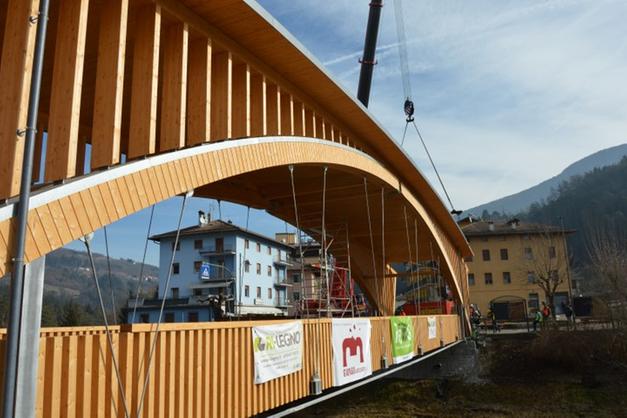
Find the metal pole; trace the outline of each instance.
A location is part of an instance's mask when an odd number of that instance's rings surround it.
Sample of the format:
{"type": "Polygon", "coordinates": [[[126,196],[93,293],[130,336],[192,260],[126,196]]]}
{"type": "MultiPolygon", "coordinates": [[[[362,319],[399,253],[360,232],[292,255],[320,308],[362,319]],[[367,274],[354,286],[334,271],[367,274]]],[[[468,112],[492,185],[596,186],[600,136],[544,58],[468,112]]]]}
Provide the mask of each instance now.
{"type": "MultiPolygon", "coordinates": [[[[18,354],[18,349],[20,344],[21,318],[21,311],[24,292],[24,254],[26,230],[29,206],[34,148],[41,84],[49,4],[49,0],[41,0],[37,20],[37,29],[33,62],[27,120],[27,125],[24,131],[18,129],[18,135],[25,133],[26,137],[23,159],[20,192],[17,208],[16,242],[13,263],[9,317],[7,332],[7,337],[3,396],[4,402],[2,410],[4,418],[15,417],[14,413],[18,354]]],[[[28,21],[22,24],[30,24],[28,21]]]]}
{"type": "Polygon", "coordinates": [[[383,4],[383,0],[371,0],[365,39],[363,57],[360,61],[361,65],[357,96],[358,100],[362,102],[365,107],[368,107],[370,91],[371,87],[373,70],[376,63],[375,58],[376,47],[381,11],[383,4]]]}

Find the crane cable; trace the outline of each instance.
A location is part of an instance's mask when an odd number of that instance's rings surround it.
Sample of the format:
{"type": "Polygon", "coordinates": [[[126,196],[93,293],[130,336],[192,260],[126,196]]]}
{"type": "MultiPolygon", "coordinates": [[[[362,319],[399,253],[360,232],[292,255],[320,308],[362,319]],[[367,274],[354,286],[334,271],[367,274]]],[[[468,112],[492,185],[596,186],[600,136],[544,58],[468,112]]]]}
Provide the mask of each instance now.
{"type": "Polygon", "coordinates": [[[446,188],[424,141],[413,116],[415,111],[414,104],[412,100],[412,95],[408,60],[407,45],[402,5],[402,0],[394,0],[394,7],[397,33],[401,75],[405,99],[404,106],[404,112],[406,116],[406,122],[401,142],[401,147],[403,146],[409,123],[413,124],[440,184],[451,208],[451,214],[458,215],[463,211],[456,210],[451,200],[446,188]]]}

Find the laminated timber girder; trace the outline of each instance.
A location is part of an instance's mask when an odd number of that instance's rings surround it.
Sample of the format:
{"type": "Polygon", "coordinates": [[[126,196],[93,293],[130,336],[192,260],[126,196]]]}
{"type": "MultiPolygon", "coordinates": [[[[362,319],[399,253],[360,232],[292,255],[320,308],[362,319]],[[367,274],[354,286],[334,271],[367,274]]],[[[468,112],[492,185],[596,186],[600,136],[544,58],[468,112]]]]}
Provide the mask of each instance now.
{"type": "MultiPolygon", "coordinates": [[[[340,87],[292,36],[253,0],[51,0],[39,113],[34,174],[35,183],[29,218],[26,257],[30,261],[88,233],[148,206],[188,190],[197,189],[197,195],[226,199],[261,208],[295,224],[287,166],[294,164],[302,228],[316,238],[320,234],[322,167],[329,166],[326,216],[329,234],[335,234],[330,251],[346,255],[346,229],[349,237],[353,270],[374,302],[387,314],[393,307],[394,279],[383,279],[383,262],[409,261],[403,208],[407,208],[411,232],[417,220],[420,258],[426,257],[430,242],[445,267],[444,272],[461,301],[468,299],[463,258],[471,253],[465,238],[432,188],[410,160],[360,103],[340,87]],[[381,247],[381,187],[385,194],[385,252],[381,247]],[[364,177],[368,179],[371,226],[365,214],[364,177]],[[367,281],[379,271],[379,286],[367,281]],[[370,240],[369,225],[373,228],[374,249],[370,240]]],[[[0,5],[0,145],[0,274],[10,272],[13,243],[13,214],[19,188],[24,139],[15,133],[24,128],[30,87],[35,26],[28,23],[28,17],[36,15],[39,0],[1,0],[0,5]]]]}

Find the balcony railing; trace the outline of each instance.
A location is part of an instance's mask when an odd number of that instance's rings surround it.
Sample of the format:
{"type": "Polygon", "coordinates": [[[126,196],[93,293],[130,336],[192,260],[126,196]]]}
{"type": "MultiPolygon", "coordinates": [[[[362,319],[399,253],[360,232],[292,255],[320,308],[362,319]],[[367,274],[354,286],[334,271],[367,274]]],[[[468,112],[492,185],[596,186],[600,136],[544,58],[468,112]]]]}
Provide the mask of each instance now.
{"type": "Polygon", "coordinates": [[[203,255],[209,256],[216,255],[224,255],[235,254],[236,252],[235,248],[230,246],[226,246],[222,247],[208,247],[199,249],[200,254],[203,255]]]}
{"type": "Polygon", "coordinates": [[[278,255],[274,257],[274,264],[284,266],[289,266],[291,265],[291,261],[289,260],[287,256],[278,256],[278,255]]]}

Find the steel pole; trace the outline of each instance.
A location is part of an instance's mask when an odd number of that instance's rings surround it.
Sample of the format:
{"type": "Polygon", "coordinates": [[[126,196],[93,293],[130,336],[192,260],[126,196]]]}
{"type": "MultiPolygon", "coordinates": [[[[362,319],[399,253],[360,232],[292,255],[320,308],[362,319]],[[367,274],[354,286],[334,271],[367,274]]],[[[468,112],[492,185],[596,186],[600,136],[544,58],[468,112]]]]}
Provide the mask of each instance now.
{"type": "MultiPolygon", "coordinates": [[[[28,217],[34,147],[40,94],[49,4],[49,0],[40,0],[39,11],[36,22],[37,26],[28,108],[27,123],[25,130],[18,129],[18,135],[25,135],[25,149],[23,157],[20,192],[16,214],[17,224],[11,284],[9,317],[7,331],[7,340],[5,356],[5,367],[3,397],[4,401],[2,410],[4,418],[15,417],[14,412],[17,368],[18,364],[18,349],[20,344],[21,314],[24,291],[24,253],[27,222],[28,217]]],[[[32,24],[31,20],[22,24],[32,24]]]]}
{"type": "Polygon", "coordinates": [[[376,48],[381,10],[383,6],[383,0],[371,0],[365,39],[363,56],[360,61],[361,65],[357,96],[358,100],[366,107],[368,107],[374,65],[376,64],[375,57],[376,48]]]}

